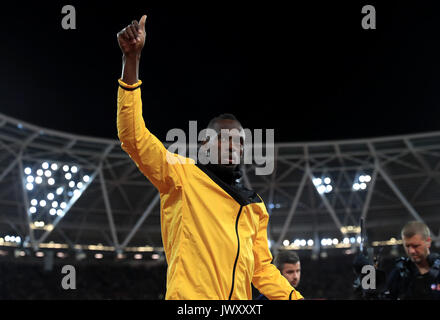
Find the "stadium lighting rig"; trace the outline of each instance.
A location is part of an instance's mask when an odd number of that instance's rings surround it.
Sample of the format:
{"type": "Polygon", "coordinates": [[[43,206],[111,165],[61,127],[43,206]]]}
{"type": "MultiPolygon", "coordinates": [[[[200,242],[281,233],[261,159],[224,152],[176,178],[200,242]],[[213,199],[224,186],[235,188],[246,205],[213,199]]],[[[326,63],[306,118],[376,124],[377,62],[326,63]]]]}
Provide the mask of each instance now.
{"type": "Polygon", "coordinates": [[[324,176],[320,178],[315,178],[313,179],[313,183],[315,186],[319,194],[329,193],[332,192],[333,188],[332,184],[330,183],[332,182],[331,178],[327,176],[324,176]]]}
{"type": "Polygon", "coordinates": [[[27,194],[28,201],[27,206],[32,229],[40,229],[52,231],[55,221],[60,220],[68,211],[92,182],[93,178],[88,171],[75,164],[69,164],[52,161],[33,161],[25,164],[23,172],[23,185],[27,194]]]}
{"type": "Polygon", "coordinates": [[[361,174],[356,177],[354,182],[353,183],[352,189],[355,191],[362,191],[367,189],[368,185],[368,184],[371,180],[371,176],[367,174],[361,174]]]}

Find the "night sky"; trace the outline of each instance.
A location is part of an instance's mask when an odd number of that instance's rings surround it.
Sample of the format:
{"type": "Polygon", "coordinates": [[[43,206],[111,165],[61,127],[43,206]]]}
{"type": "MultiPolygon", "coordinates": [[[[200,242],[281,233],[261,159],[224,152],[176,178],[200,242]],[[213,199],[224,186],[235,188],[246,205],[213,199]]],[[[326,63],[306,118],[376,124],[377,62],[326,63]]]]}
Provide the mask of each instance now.
{"type": "Polygon", "coordinates": [[[143,85],[144,115],[148,128],[163,141],[170,128],[181,128],[188,131],[188,120],[198,120],[200,131],[213,116],[226,112],[235,114],[246,128],[274,128],[276,143],[373,137],[440,130],[440,11],[429,2],[388,1],[381,4],[371,1],[322,1],[285,7],[269,3],[237,6],[236,2],[210,2],[210,6],[194,4],[176,7],[159,7],[148,1],[93,2],[89,1],[44,2],[34,3],[2,4],[0,65],[2,72],[0,112],[36,125],[73,133],[116,139],[116,104],[117,80],[121,73],[121,54],[115,34],[133,20],[147,14],[147,43],[143,52],[140,75],[143,85]],[[377,30],[365,30],[361,28],[362,7],[367,4],[376,5],[377,30]],[[77,30],[63,30],[61,8],[67,4],[75,5],[77,17],[77,30]]]}

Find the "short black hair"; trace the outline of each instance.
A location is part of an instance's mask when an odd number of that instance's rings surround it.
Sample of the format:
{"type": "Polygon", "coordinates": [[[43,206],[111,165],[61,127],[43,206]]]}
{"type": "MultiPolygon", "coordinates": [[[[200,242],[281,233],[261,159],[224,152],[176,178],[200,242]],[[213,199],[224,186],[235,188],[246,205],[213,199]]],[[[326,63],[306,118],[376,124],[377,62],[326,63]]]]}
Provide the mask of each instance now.
{"type": "Polygon", "coordinates": [[[240,121],[236,118],[236,116],[230,113],[223,113],[211,119],[208,124],[207,128],[214,129],[214,125],[217,121],[222,120],[232,120],[236,121],[241,125],[240,121]]]}
{"type": "Polygon", "coordinates": [[[279,252],[274,260],[274,264],[280,271],[285,263],[294,264],[298,263],[300,260],[298,255],[295,251],[289,250],[284,250],[279,252]]]}

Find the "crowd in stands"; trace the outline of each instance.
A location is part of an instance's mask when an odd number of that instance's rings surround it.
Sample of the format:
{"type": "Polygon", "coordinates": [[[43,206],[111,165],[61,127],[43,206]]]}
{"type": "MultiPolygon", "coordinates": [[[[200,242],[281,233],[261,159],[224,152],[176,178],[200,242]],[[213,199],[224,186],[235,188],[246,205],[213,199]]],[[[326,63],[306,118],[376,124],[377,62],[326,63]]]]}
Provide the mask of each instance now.
{"type": "MultiPolygon", "coordinates": [[[[55,264],[51,271],[45,271],[42,264],[25,264],[18,262],[0,261],[0,299],[20,300],[25,299],[55,299],[68,300],[72,299],[89,300],[153,300],[164,299],[166,288],[166,263],[148,267],[114,263],[89,264],[83,263],[75,266],[76,272],[76,290],[66,290],[61,287],[62,278],[66,275],[61,273],[62,264],[55,264]]],[[[354,255],[339,255],[330,257],[313,260],[308,257],[301,257],[302,275],[298,289],[306,299],[354,299],[353,284],[355,277],[352,266],[354,255]]],[[[259,293],[254,289],[254,299],[259,293]]]]}

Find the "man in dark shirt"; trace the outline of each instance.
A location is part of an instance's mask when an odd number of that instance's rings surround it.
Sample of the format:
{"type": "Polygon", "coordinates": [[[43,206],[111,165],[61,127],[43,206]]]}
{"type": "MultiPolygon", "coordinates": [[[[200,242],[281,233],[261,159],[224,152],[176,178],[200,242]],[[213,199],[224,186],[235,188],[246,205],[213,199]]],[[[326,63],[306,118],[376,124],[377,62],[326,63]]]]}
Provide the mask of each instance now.
{"type": "Polygon", "coordinates": [[[431,242],[430,231],[426,224],[418,221],[411,221],[404,226],[401,234],[405,251],[408,257],[403,257],[397,260],[396,266],[392,271],[389,277],[387,286],[388,290],[384,293],[387,299],[419,299],[423,300],[440,299],[440,255],[434,253],[430,253],[431,242]]]}

